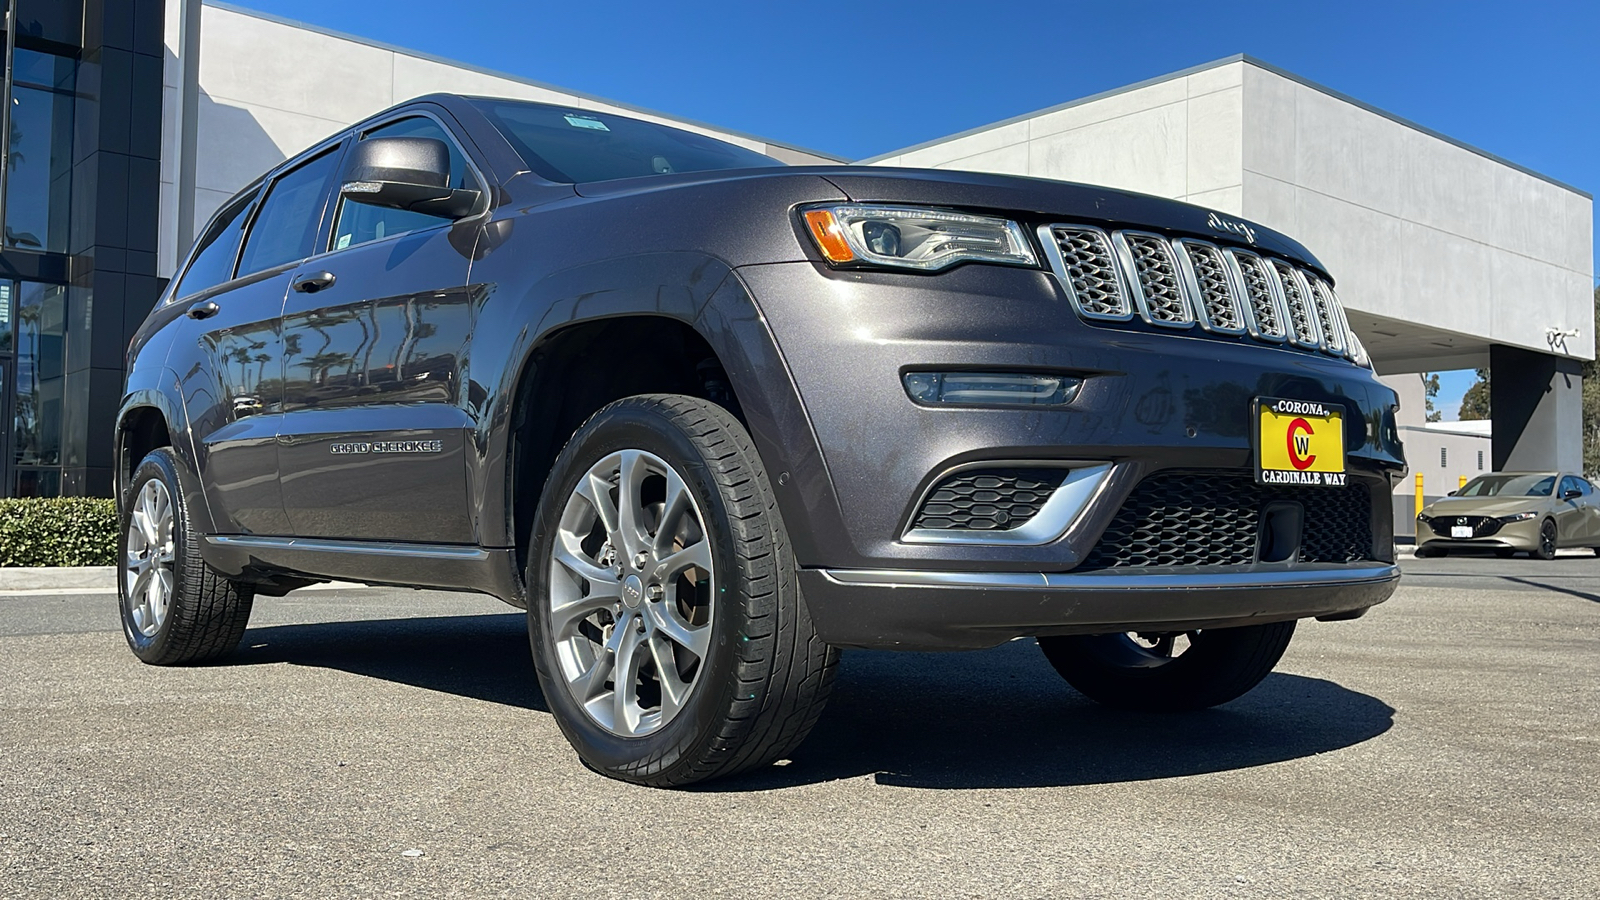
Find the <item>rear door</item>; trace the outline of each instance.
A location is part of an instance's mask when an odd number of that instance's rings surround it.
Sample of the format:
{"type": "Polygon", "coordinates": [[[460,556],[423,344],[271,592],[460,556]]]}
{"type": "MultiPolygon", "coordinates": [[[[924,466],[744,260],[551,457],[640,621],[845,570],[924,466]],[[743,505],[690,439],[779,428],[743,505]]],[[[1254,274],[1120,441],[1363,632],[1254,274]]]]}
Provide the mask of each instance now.
{"type": "MultiPolygon", "coordinates": [[[[295,534],[307,537],[431,543],[473,543],[475,536],[469,510],[465,448],[474,420],[463,407],[462,363],[473,320],[467,280],[478,227],[418,213],[358,204],[336,196],[328,252],[303,262],[291,281],[314,290],[290,290],[284,312],[284,413],[278,434],[284,502],[295,534]]],[[[363,130],[356,138],[424,137],[444,140],[451,149],[451,183],[454,188],[483,190],[483,179],[462,149],[463,142],[432,114],[412,110],[363,130]]]]}

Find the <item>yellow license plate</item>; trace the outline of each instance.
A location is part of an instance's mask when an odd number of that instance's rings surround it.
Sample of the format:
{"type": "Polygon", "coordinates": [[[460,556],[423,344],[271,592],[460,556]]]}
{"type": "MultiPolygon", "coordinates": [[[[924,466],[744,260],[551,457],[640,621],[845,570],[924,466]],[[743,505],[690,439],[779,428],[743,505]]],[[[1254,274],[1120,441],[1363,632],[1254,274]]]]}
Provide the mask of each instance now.
{"type": "Polygon", "coordinates": [[[1340,487],[1346,484],[1343,425],[1343,410],[1320,402],[1260,397],[1256,402],[1257,420],[1256,463],[1258,482],[1266,484],[1340,487]]]}

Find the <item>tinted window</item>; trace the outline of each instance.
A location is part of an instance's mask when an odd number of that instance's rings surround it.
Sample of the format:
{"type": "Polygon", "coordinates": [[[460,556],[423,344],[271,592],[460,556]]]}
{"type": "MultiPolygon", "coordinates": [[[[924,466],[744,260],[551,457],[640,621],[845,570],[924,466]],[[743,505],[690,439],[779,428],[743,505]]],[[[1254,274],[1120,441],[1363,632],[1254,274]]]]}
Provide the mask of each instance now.
{"type": "MultiPolygon", "coordinates": [[[[333,243],[336,250],[407,232],[436,226],[450,220],[422,213],[360,204],[341,198],[333,243]]],[[[426,137],[443,141],[450,150],[450,185],[452,189],[480,189],[473,177],[464,156],[452,138],[433,120],[423,117],[414,117],[391,123],[365,133],[362,138],[426,137]]]]}
{"type": "Polygon", "coordinates": [[[181,297],[202,291],[230,279],[248,209],[255,196],[254,190],[229,205],[215,218],[197,245],[197,249],[173,296],[181,297]]]}
{"type": "Polygon", "coordinates": [[[1552,475],[1526,474],[1522,475],[1488,475],[1475,478],[1457,492],[1459,496],[1474,497],[1486,497],[1497,496],[1518,497],[1523,496],[1546,497],[1552,493],[1556,480],[1552,475]]]}
{"type": "Polygon", "coordinates": [[[784,163],[750,150],[690,132],[618,116],[515,101],[480,100],[478,104],[535,173],[553,182],[582,183],[657,174],[778,166],[784,163]]]}
{"type": "Polygon", "coordinates": [[[315,251],[315,241],[338,153],[330,151],[278,178],[271,186],[252,225],[238,266],[238,275],[243,276],[311,256],[315,251]]]}
{"type": "Polygon", "coordinates": [[[58,252],[67,251],[72,188],[74,88],[77,65],[72,59],[17,48],[14,55],[11,105],[9,163],[5,168],[5,242],[6,246],[58,252]]]}
{"type": "Polygon", "coordinates": [[[1578,491],[1581,495],[1582,491],[1576,478],[1568,476],[1561,479],[1560,491],[1563,495],[1570,491],[1578,491]]]}
{"type": "Polygon", "coordinates": [[[1579,488],[1585,496],[1592,495],[1594,491],[1592,484],[1586,480],[1581,478],[1576,479],[1579,488]]]}

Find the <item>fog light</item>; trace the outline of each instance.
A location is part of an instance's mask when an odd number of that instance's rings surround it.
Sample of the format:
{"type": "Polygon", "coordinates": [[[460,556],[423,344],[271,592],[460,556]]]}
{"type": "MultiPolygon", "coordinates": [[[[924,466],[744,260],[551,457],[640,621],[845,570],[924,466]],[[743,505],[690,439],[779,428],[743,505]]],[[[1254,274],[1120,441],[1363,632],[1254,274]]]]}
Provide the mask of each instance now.
{"type": "Polygon", "coordinates": [[[923,405],[1010,406],[1059,406],[1072,403],[1081,387],[1083,379],[1069,376],[1007,373],[913,372],[904,374],[905,389],[912,400],[923,405]]]}

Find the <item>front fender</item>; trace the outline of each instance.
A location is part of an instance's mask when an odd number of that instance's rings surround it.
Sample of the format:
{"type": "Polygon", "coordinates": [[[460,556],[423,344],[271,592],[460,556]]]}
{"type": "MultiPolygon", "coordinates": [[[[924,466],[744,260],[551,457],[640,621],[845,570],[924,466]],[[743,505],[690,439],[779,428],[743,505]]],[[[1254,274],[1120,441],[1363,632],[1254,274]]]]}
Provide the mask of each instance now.
{"type": "Polygon", "coordinates": [[[479,544],[485,547],[513,547],[515,538],[509,531],[508,449],[518,387],[539,349],[566,328],[603,319],[642,315],[672,319],[692,326],[730,271],[726,263],[710,255],[690,252],[661,252],[635,255],[569,267],[524,284],[519,278],[520,266],[509,254],[492,255],[474,267],[472,281],[481,299],[464,381],[478,422],[473,436],[476,452],[469,454],[469,487],[476,501],[479,544]]]}

